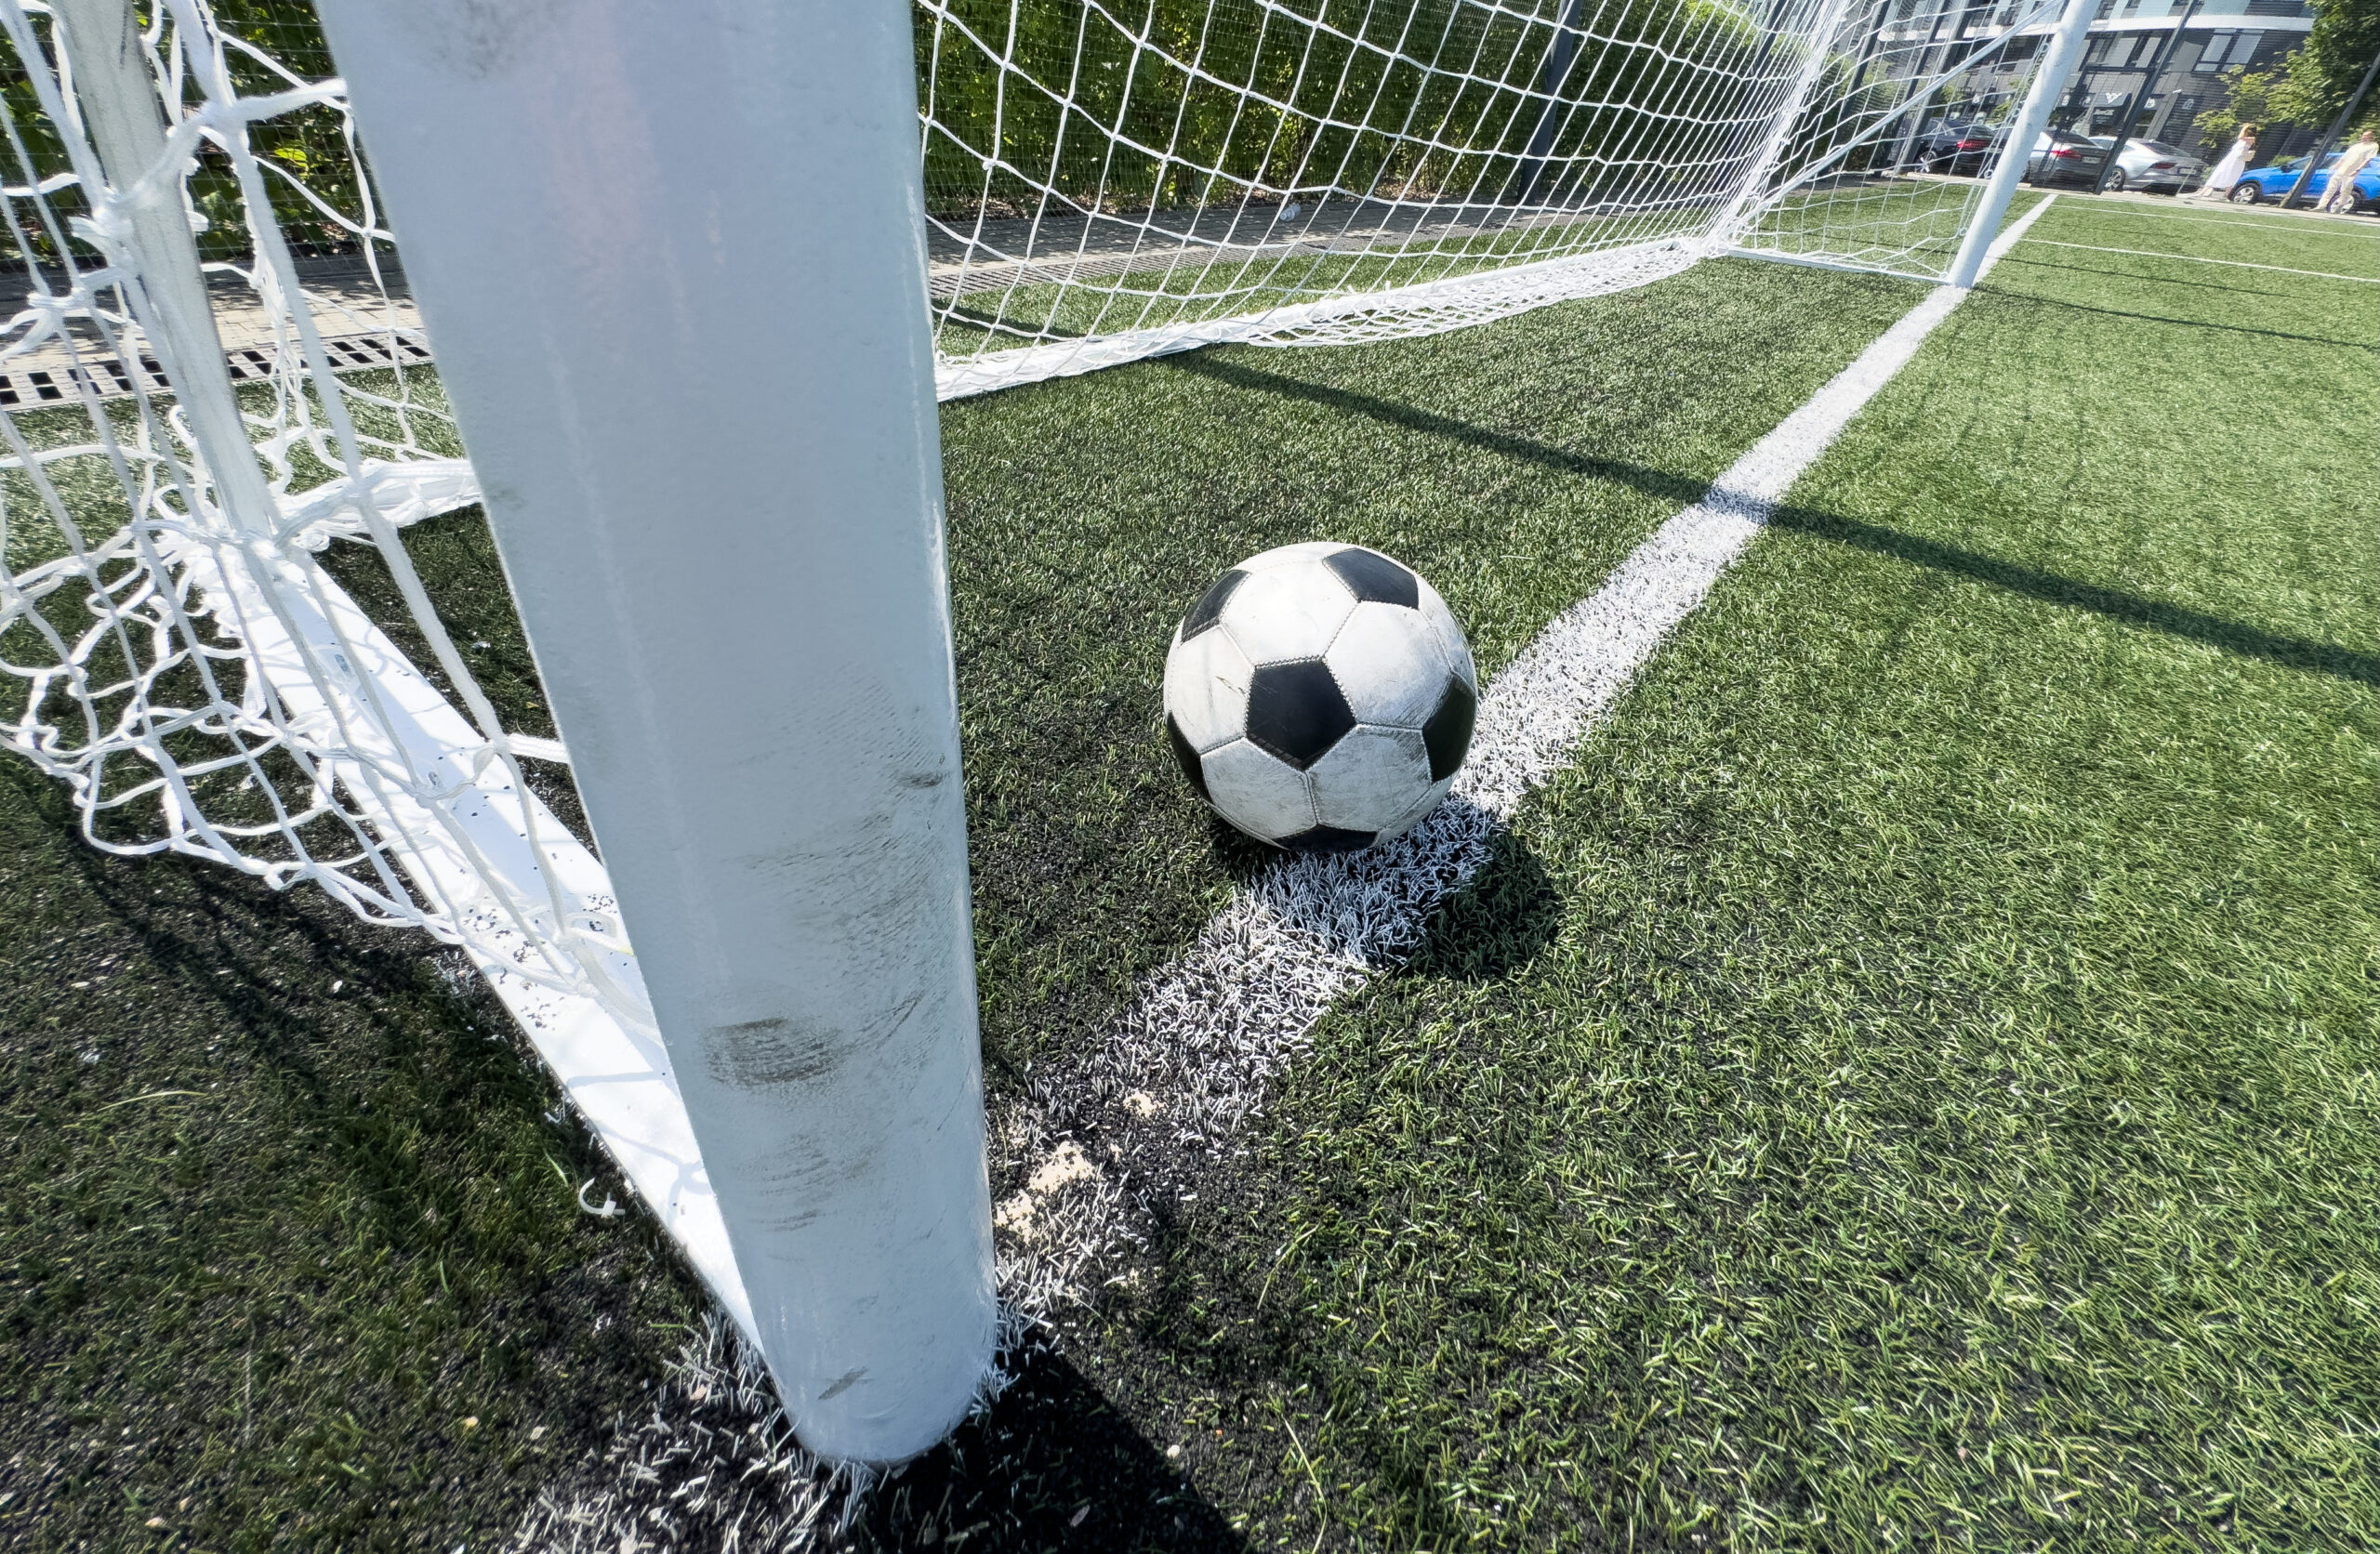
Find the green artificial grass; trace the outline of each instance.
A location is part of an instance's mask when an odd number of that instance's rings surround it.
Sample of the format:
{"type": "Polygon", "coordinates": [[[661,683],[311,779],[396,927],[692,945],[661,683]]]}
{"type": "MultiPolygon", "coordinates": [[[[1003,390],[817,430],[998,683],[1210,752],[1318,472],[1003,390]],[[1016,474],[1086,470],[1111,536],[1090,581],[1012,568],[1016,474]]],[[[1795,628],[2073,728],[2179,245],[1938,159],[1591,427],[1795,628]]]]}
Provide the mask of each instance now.
{"type": "MultiPolygon", "coordinates": [[[[0,1257],[10,1339],[0,1390],[30,1401],[0,1417],[0,1530],[35,1547],[156,1537],[188,1547],[483,1546],[509,1533],[536,1490],[582,1461],[615,1412],[634,1412],[703,1303],[643,1220],[602,1223],[576,1212],[575,1185],[602,1169],[584,1139],[546,1120],[550,1084],[495,1033],[502,1019],[434,971],[425,940],[357,925],[308,892],[277,898],[230,874],[168,858],[126,864],[75,841],[62,792],[15,761],[0,787],[0,1071],[13,1122],[0,1140],[0,1257]]],[[[1900,312],[1916,293],[1897,283],[1712,265],[1656,287],[1435,338],[1335,351],[1233,351],[1156,362],[950,406],[943,418],[987,1047],[995,1088],[1038,1054],[1091,1039],[1139,975],[1187,940],[1256,860],[1196,808],[1158,738],[1157,675],[1172,622],[1215,574],[1248,553],[1323,532],[1383,547],[1423,568],[1456,601],[1488,665],[1502,659],[1900,312]]],[[[878,1541],[902,1542],[906,1517],[984,1499],[985,1531],[1012,1542],[1064,1529],[1085,1489],[1163,1473],[1109,1399],[1063,1363],[1038,1365],[983,1430],[1026,1442],[972,1450],[964,1478],[932,1505],[887,1495],[878,1541]]],[[[404,542],[458,644],[513,727],[551,730],[484,523],[463,513],[408,529],[404,542]]],[[[323,561],[435,677],[375,553],[340,543],[323,561]]],[[[1228,1521],[1203,1503],[1175,1513],[1224,1539],[1228,1521]]],[[[108,483],[85,470],[95,514],[113,500],[108,483]]]]}
{"type": "Polygon", "coordinates": [[[574,1125],[545,1120],[552,1091],[502,1010],[422,936],[367,927],[311,891],[275,896],[235,874],[178,860],[112,859],[75,836],[62,789],[14,758],[0,764],[0,1541],[13,1547],[448,1548],[509,1526],[538,1485],[604,1442],[615,1415],[650,1386],[700,1304],[658,1229],[642,1218],[599,1221],[576,1207],[576,1183],[611,1175],[597,1147],[574,1125]]]}
{"type": "MultiPolygon", "coordinates": [[[[1788,508],[1518,827],[1508,854],[1444,915],[1420,960],[1329,1018],[1228,1206],[1176,1226],[1161,1261],[1172,1308],[1116,1316],[1114,1351],[1162,1351],[1183,1388],[1241,1423],[1237,1446],[1202,1452],[1198,1475],[1270,1545],[1302,1547],[2354,1548],[2380,1540],[2380,912],[2372,866],[2380,826],[2371,444],[2375,402],[2373,287],[2023,245],[1793,493],[1788,508]],[[1287,1493],[1243,1505],[1229,1486],[1251,1458],[1287,1493]],[[2301,439],[2277,439],[2249,405],[2319,416],[2301,439]]],[[[2034,229],[2041,238],[2373,273],[2371,249],[2270,232],[2142,240],[2149,223],[2068,204],[2034,229]]]]}
{"type": "Polygon", "coordinates": [[[1214,350],[946,405],[942,422],[987,1063],[998,1073],[1096,1034],[1139,976],[1191,938],[1261,854],[1208,817],[1185,790],[1160,733],[1160,667],[1172,626],[1212,579],[1246,555],[1318,535],[1364,544],[1403,559],[1435,582],[1465,625],[1484,674],[1492,674],[1557,612],[1590,592],[1633,547],[1850,359],[1921,294],[1902,283],[1733,264],[1706,266],[1655,286],[1450,335],[1342,350],[1214,350]]]}
{"type": "MultiPolygon", "coordinates": [[[[2372,1540],[2373,982],[2371,482],[2347,436],[2277,454],[2263,420],[2300,405],[2371,439],[2374,287],[2026,245],[1877,401],[1437,926],[1419,960],[1332,1015],[1239,1161],[1157,1231],[1146,1265],[982,1418],[871,1501],[857,1543],[981,1547],[2347,1547],[2372,1540]]],[[[20,763],[0,763],[0,1277],[1,1535],[30,1547],[491,1547],[643,1400],[703,1302],[645,1220],[593,1220],[572,1197],[602,1166],[469,982],[450,982],[425,943],[202,865],[105,859],[73,838],[62,795],[20,763]]],[[[1659,285],[1435,338],[1335,350],[1211,350],[945,406],[943,429],[989,1084],[1080,1048],[1261,860],[1200,812],[1157,739],[1157,671],[1172,620],[1220,569],[1267,546],[1329,533],[1402,556],[1448,594],[1489,674],[1923,293],[1877,279],[1718,260],[1659,285]]],[[[483,523],[462,513],[407,531],[408,551],[509,720],[549,728],[483,523]]],[[[2335,227],[2228,231],[2065,203],[2042,238],[2371,273],[2335,227]]],[[[335,545],[325,562],[403,639],[390,586],[368,551],[335,545]]]]}

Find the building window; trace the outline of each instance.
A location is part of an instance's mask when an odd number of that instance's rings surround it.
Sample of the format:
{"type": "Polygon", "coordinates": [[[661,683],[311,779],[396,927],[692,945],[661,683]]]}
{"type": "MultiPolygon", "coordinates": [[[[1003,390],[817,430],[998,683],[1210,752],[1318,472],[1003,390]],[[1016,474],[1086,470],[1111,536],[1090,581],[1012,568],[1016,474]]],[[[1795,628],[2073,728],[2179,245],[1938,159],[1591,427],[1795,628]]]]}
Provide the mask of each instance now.
{"type": "Polygon", "coordinates": [[[2229,33],[2218,33],[2204,45],[2193,70],[2198,72],[2213,73],[2221,68],[2226,53],[2231,46],[2237,34],[2229,33]]]}

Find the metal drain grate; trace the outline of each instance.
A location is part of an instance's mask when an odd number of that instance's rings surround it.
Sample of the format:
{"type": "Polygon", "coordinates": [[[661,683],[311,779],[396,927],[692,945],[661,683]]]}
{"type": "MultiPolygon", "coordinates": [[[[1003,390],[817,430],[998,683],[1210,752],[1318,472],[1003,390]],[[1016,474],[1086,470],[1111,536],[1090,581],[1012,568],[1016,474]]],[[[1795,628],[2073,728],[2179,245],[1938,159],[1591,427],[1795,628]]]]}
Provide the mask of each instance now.
{"type": "MultiPolygon", "coordinates": [[[[86,383],[99,399],[127,396],[135,391],[134,369],[121,357],[96,355],[82,361],[54,360],[43,366],[20,364],[0,371],[0,409],[31,408],[78,402],[86,383]]],[[[336,372],[430,365],[431,354],[420,340],[384,333],[327,338],[322,342],[336,372]]],[[[245,382],[271,376],[278,353],[266,349],[244,348],[227,351],[227,362],[233,381],[245,382]]],[[[152,392],[172,392],[159,363],[145,352],[138,358],[139,387],[152,392]]]]}

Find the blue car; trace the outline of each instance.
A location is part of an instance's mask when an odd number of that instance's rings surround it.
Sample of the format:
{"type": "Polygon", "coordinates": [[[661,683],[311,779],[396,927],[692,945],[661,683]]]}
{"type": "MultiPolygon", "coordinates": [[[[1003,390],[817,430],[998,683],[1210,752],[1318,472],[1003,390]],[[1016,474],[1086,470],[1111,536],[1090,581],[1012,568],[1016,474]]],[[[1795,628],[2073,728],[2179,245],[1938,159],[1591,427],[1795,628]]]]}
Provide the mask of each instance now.
{"type": "MultiPolygon", "coordinates": [[[[2251,204],[2285,198],[2307,161],[2304,157],[2290,157],[2243,174],[2228,197],[2235,204],[2251,204]]],[[[2354,177],[2356,209],[2369,212],[2380,206],[2380,159],[2374,159],[2354,177]]],[[[2329,169],[2338,161],[2339,153],[2332,152],[2309,179],[2301,199],[2308,207],[2320,200],[2331,176],[2329,169]]]]}

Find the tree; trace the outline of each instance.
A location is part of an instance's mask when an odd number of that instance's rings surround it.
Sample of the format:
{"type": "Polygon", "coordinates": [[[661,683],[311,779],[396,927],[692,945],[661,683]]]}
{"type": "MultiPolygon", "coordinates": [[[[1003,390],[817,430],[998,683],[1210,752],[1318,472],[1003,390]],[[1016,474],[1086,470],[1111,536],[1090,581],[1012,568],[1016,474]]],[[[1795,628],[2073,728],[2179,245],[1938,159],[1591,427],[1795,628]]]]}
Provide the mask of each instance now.
{"type": "MultiPolygon", "coordinates": [[[[2241,122],[2295,125],[2321,133],[2344,107],[2380,48],[2380,0],[2315,0],[2315,20],[2305,44],[2288,57],[2281,72],[2227,71],[2222,78],[2230,89],[2227,105],[2201,115],[2196,122],[2207,147],[2218,153],[2229,144],[2241,122]]],[[[2380,127],[2380,92],[2366,99],[2351,135],[2365,127],[2380,127]]]]}
{"type": "MultiPolygon", "coordinates": [[[[2344,108],[2380,48],[2380,0],[2315,0],[2315,18],[2306,42],[2290,59],[2283,88],[2276,93],[2274,108],[2295,123],[2324,127],[2344,108]]],[[[2380,112],[2368,98],[2359,119],[2367,125],[2380,116],[2380,112]]]]}
{"type": "Polygon", "coordinates": [[[2268,127],[2276,122],[2281,105],[2276,100],[2282,79],[2272,72],[2250,72],[2241,67],[2224,72],[2221,78],[2228,89],[2228,99],[2223,106],[2200,114],[2195,123],[2202,137],[2202,145],[2217,157],[2231,144],[2241,125],[2247,122],[2268,127]]]}

